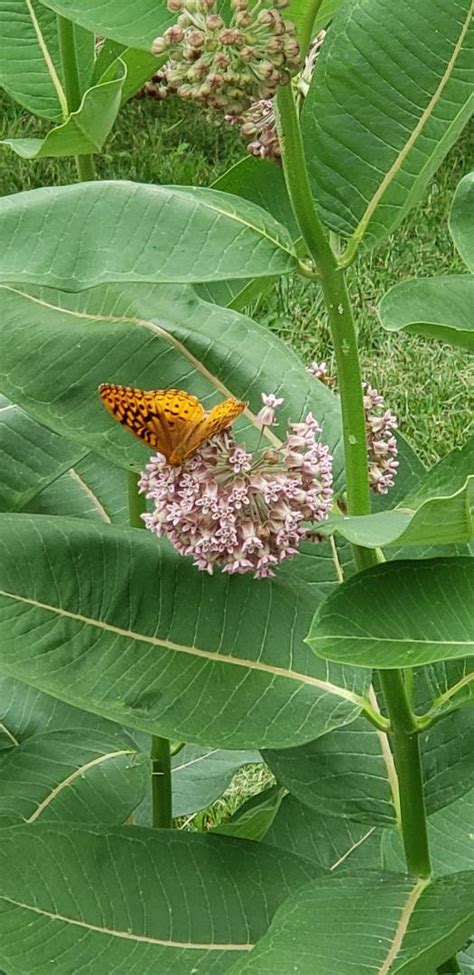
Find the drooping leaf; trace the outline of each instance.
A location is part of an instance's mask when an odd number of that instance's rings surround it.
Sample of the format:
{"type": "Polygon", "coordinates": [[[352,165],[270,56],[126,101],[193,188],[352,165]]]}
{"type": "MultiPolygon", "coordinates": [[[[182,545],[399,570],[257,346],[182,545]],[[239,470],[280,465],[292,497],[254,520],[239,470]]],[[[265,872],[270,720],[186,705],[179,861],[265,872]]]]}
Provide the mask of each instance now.
{"type": "Polygon", "coordinates": [[[323,534],[338,533],[354,544],[370,548],[379,548],[407,546],[449,545],[469,542],[473,536],[472,505],[474,498],[474,475],[467,478],[463,486],[455,492],[444,496],[440,495],[428,497],[418,494],[411,507],[410,499],[403,500],[398,508],[365,516],[333,516],[323,527],[323,534]]]}
{"type": "Polygon", "coordinates": [[[462,179],[457,188],[454,196],[449,221],[449,227],[453,241],[461,257],[469,269],[474,272],[474,218],[473,214],[474,200],[474,173],[469,173],[462,179]]]}
{"type": "MultiPolygon", "coordinates": [[[[290,794],[283,799],[272,823],[263,838],[263,842],[289,851],[313,861],[319,866],[331,871],[344,870],[363,867],[378,868],[382,866],[381,843],[383,832],[380,828],[341,817],[334,817],[313,809],[290,794]]],[[[387,830],[388,835],[392,834],[393,830],[387,830]]]]}
{"type": "Polygon", "coordinates": [[[213,829],[214,833],[248,839],[255,841],[260,841],[268,830],[277,814],[282,801],[286,793],[285,789],[277,786],[273,786],[248,799],[228,820],[213,829]]]}
{"type": "MultiPolygon", "coordinates": [[[[56,15],[37,0],[0,0],[0,32],[2,39],[0,54],[0,85],[17,101],[35,115],[55,121],[63,120],[68,113],[59,45],[56,15]]],[[[94,34],[75,26],[75,38],[80,84],[83,91],[89,86],[93,69],[94,49],[94,34]]]]}
{"type": "Polygon", "coordinates": [[[472,311],[474,300],[474,275],[461,274],[440,276],[426,279],[420,278],[402,282],[393,286],[382,298],[378,310],[382,325],[389,331],[402,331],[442,341],[474,351],[474,321],[472,311]]]}
{"type": "Polygon", "coordinates": [[[105,381],[145,388],[179,387],[200,396],[206,408],[230,394],[249,402],[248,410],[235,427],[256,440],[255,416],[261,407],[261,392],[281,393],[285,400],[280,416],[281,427],[268,432],[270,445],[279,445],[278,432],[283,440],[287,420],[298,420],[311,409],[322,425],[322,439],[331,446],[336,483],[340,484],[342,455],[339,401],[323,384],[314,381],[296,355],[270,331],[234,311],[222,309],[199,299],[192,290],[171,286],[109,285],[76,294],[34,288],[0,288],[0,311],[2,318],[2,350],[0,388],[41,422],[62,435],[88,447],[126,469],[142,469],[150,455],[149,450],[114,421],[103,408],[96,391],[99,384],[105,381]],[[60,357],[61,371],[54,364],[60,357]]]}
{"type": "Polygon", "coordinates": [[[306,861],[284,852],[229,838],[186,833],[175,830],[155,831],[133,827],[83,828],[72,825],[42,824],[3,830],[0,857],[0,963],[11,975],[33,972],[42,975],[66,964],[78,975],[99,967],[101,975],[147,975],[159,971],[161,975],[218,975],[230,969],[238,957],[247,953],[268,927],[279,904],[311,876],[311,867],[306,861]],[[27,938],[17,939],[18,927],[29,933],[27,938]]]}
{"type": "Polygon", "coordinates": [[[87,453],[86,449],[66,441],[38,423],[24,412],[16,405],[0,395],[0,510],[6,511],[21,510],[40,492],[70,467],[81,460],[87,453]]]}
{"type": "Polygon", "coordinates": [[[0,242],[3,250],[0,280],[61,287],[68,291],[83,290],[105,282],[192,282],[286,274],[294,270],[296,262],[292,241],[286,229],[264,210],[240,198],[209,189],[173,187],[118,181],[96,181],[68,186],[41,188],[0,198],[0,242]]]}
{"type": "Polygon", "coordinates": [[[436,0],[401,0],[394,6],[391,0],[346,0],[338,10],[323,48],[303,112],[305,146],[313,189],[323,220],[337,232],[349,238],[348,258],[363,240],[366,247],[374,246],[391,232],[420,197],[426,185],[470,117],[474,107],[471,20],[471,0],[452,0],[449,6],[436,0]]]}
{"type": "Polygon", "coordinates": [[[383,669],[425,665],[436,661],[467,657],[474,653],[474,620],[472,609],[474,582],[474,559],[460,557],[386,563],[367,570],[339,586],[316,613],[307,641],[317,654],[326,658],[359,666],[371,666],[383,669]]]}
{"type": "Polygon", "coordinates": [[[125,64],[127,70],[122,90],[122,104],[135,94],[147,80],[151,78],[157,69],[157,58],[150,53],[133,47],[128,47],[111,40],[105,40],[97,55],[94,67],[94,82],[98,82],[108,68],[119,60],[125,64]]]}
{"type": "Polygon", "coordinates": [[[126,65],[119,59],[99,82],[85,92],[78,110],[71,113],[63,123],[49,131],[44,138],[6,138],[0,143],[9,147],[20,156],[27,159],[73,156],[96,153],[100,152],[112,128],[121,105],[123,88],[127,72],[126,65]]]}
{"type": "MultiPolygon", "coordinates": [[[[255,751],[236,751],[219,749],[187,744],[172,759],[172,807],[173,817],[188,816],[211,805],[217,798],[223,794],[235,774],[242,765],[251,764],[262,761],[260,754],[255,751]]],[[[151,793],[135,812],[134,819],[135,825],[152,826],[152,814],[151,793]]]]}
{"type": "Polygon", "coordinates": [[[299,975],[326,975],[333,970],[339,975],[371,975],[376,971],[382,975],[427,975],[455,953],[471,934],[474,917],[474,872],[459,873],[433,880],[415,879],[373,871],[322,876],[291,896],[277,913],[271,926],[254,950],[235,964],[231,975],[274,975],[278,972],[289,972],[296,964],[299,975]]]}
{"type": "Polygon", "coordinates": [[[298,560],[274,579],[257,582],[252,578],[217,575],[211,579],[147,532],[117,528],[88,521],[23,515],[2,515],[0,538],[0,630],[1,636],[0,667],[9,674],[70,703],[130,726],[174,739],[227,748],[279,747],[300,743],[356,718],[368,680],[368,672],[325,666],[303,643],[314,604],[331,585],[332,563],[317,559],[310,578],[298,577],[298,560]],[[34,629],[34,642],[27,636],[34,629]]]}

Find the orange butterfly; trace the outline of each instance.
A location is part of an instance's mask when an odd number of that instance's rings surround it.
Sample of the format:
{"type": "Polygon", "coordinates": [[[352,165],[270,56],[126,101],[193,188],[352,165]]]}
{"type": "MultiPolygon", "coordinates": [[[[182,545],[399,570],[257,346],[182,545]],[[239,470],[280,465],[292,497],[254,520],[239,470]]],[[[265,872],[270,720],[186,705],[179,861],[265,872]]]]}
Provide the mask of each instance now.
{"type": "Polygon", "coordinates": [[[169,464],[177,465],[193,455],[204,443],[230,426],[248,405],[233,398],[227,399],[206,412],[198,398],[182,390],[174,389],[145,391],[140,389],[113,384],[104,384],[99,385],[99,394],[104,405],[115,418],[141,440],[164,455],[169,464]]]}

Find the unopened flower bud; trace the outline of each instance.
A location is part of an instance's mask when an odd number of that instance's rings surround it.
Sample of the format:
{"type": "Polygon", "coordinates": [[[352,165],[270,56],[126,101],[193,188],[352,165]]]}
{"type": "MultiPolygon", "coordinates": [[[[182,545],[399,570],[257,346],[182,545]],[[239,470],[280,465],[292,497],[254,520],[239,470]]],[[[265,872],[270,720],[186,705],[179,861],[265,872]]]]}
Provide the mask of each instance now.
{"type": "Polygon", "coordinates": [[[217,31],[222,29],[226,26],[221,16],[217,14],[210,14],[206,19],[206,26],[208,30],[213,31],[217,31]]]}
{"type": "Polygon", "coordinates": [[[203,32],[197,29],[192,29],[187,32],[186,37],[186,42],[193,47],[198,48],[204,46],[205,37],[203,32]]]}
{"type": "Polygon", "coordinates": [[[153,55],[159,55],[163,53],[168,50],[169,45],[167,41],[164,37],[157,37],[153,42],[151,47],[151,51],[153,55]]]}
{"type": "Polygon", "coordinates": [[[239,53],[242,60],[247,63],[250,63],[254,61],[256,57],[256,52],[255,47],[246,46],[242,47],[239,53]]]}
{"type": "Polygon", "coordinates": [[[245,28],[249,26],[252,22],[252,17],[248,11],[243,11],[236,14],[235,19],[236,26],[239,28],[245,28]]]}
{"type": "Polygon", "coordinates": [[[219,38],[220,42],[225,45],[233,45],[237,46],[243,43],[243,37],[240,31],[236,29],[226,28],[220,32],[219,38]]]}
{"type": "Polygon", "coordinates": [[[243,12],[248,10],[248,0],[231,0],[231,9],[235,12],[243,12]]]}
{"type": "Polygon", "coordinates": [[[212,88],[219,88],[223,86],[224,82],[224,77],[216,72],[210,72],[207,77],[207,81],[212,88]]]}
{"type": "Polygon", "coordinates": [[[164,38],[170,46],[171,45],[179,44],[182,42],[184,35],[183,29],[176,24],[168,28],[164,33],[164,38]]]}
{"type": "Polygon", "coordinates": [[[170,12],[178,12],[182,11],[183,7],[183,0],[168,0],[167,7],[170,12]]]}
{"type": "Polygon", "coordinates": [[[227,52],[222,51],[218,51],[214,59],[214,63],[216,67],[222,70],[227,69],[230,64],[230,58],[227,52]]]}

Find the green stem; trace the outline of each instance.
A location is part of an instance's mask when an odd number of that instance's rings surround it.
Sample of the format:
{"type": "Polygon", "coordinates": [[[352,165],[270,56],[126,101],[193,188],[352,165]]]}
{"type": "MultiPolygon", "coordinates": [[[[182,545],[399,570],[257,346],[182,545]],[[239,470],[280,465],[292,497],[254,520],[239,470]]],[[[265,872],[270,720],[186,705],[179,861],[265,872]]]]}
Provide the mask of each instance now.
{"type": "MultiPolygon", "coordinates": [[[[82,99],[82,95],[78,65],[74,23],[58,14],[57,17],[57,24],[59,44],[64,80],[64,84],[69,115],[79,109],[82,99]]],[[[92,155],[79,155],[75,157],[78,174],[80,181],[93,180],[95,176],[94,160],[92,155]]]]}
{"type": "Polygon", "coordinates": [[[390,739],[400,787],[400,803],[402,832],[406,859],[409,872],[416,876],[426,877],[431,875],[431,867],[428,842],[424,793],[418,728],[409,704],[402,672],[398,670],[380,670],[379,677],[391,725],[390,739]]]}
{"type": "MultiPolygon", "coordinates": [[[[291,86],[283,86],[278,91],[278,122],[283,164],[287,188],[296,218],[310,255],[315,262],[321,275],[321,282],[326,303],[336,357],[338,380],[341,402],[347,490],[347,510],[349,515],[363,515],[370,512],[366,433],[362,385],[355,327],[343,269],[339,268],[314,204],[306,166],[300,125],[291,86]]],[[[359,570],[375,563],[375,556],[369,550],[354,546],[354,556],[359,570]]]]}
{"type": "MultiPolygon", "coordinates": [[[[152,822],[154,827],[171,828],[172,804],[171,760],[170,743],[168,739],[157,736],[152,736],[151,749],[152,771],[152,822]]],[[[138,478],[134,472],[129,472],[128,479],[129,523],[132,528],[143,528],[144,524],[141,515],[146,509],[146,501],[144,496],[138,492],[138,478]]]]}
{"type": "Polygon", "coordinates": [[[152,736],[151,754],[152,762],[152,825],[156,828],[171,828],[172,816],[171,758],[170,751],[170,743],[168,739],[157,736],[152,736]]]}
{"type": "MultiPolygon", "coordinates": [[[[342,416],[348,514],[364,515],[370,512],[370,503],[366,435],[362,385],[356,332],[343,269],[339,266],[315,207],[307,171],[300,125],[291,86],[279,88],[277,103],[279,134],[286,185],[296,219],[309,252],[320,273],[336,357],[342,416]]],[[[399,670],[380,671],[380,677],[390,724],[390,739],[399,781],[401,825],[408,869],[413,874],[426,878],[431,872],[427,835],[422,773],[417,722],[409,706],[404,679],[399,670]]],[[[378,561],[377,552],[358,546],[353,546],[354,559],[358,570],[375,565],[378,561]]]]}

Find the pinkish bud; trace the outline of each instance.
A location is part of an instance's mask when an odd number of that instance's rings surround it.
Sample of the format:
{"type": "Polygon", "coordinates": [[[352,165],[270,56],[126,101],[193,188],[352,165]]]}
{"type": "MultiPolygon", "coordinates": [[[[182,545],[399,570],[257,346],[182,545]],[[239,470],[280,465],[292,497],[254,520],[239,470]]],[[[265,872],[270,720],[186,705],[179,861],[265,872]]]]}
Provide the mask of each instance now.
{"type": "Polygon", "coordinates": [[[183,0],[168,0],[167,7],[170,12],[178,12],[182,11],[183,7],[183,0]]]}

